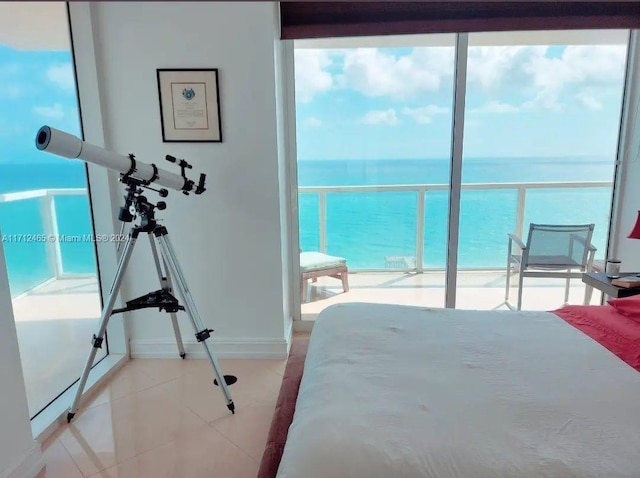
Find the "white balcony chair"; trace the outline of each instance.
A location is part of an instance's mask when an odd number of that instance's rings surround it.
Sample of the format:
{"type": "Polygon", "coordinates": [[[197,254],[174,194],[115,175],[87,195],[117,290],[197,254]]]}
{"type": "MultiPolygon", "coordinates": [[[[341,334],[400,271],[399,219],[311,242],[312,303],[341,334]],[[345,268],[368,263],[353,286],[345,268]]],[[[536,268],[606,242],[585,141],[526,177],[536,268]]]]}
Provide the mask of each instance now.
{"type": "MultiPolygon", "coordinates": [[[[521,310],[522,303],[523,281],[524,277],[552,278],[565,278],[565,304],[568,303],[570,282],[571,278],[580,278],[583,273],[591,270],[596,249],[591,243],[594,224],[578,225],[551,225],[531,224],[526,245],[516,234],[509,234],[505,300],[505,304],[511,309],[515,308],[509,303],[510,281],[513,268],[518,275],[518,289],[517,310],[521,310]],[[513,253],[513,243],[520,249],[520,254],[513,253]]],[[[584,304],[588,305],[591,299],[592,287],[585,286],[584,304]]]]}
{"type": "Polygon", "coordinates": [[[307,301],[307,288],[309,279],[316,283],[318,277],[329,276],[341,280],[344,293],[349,292],[348,277],[348,269],[346,259],[317,252],[300,252],[300,259],[301,281],[300,285],[302,303],[307,301]]]}

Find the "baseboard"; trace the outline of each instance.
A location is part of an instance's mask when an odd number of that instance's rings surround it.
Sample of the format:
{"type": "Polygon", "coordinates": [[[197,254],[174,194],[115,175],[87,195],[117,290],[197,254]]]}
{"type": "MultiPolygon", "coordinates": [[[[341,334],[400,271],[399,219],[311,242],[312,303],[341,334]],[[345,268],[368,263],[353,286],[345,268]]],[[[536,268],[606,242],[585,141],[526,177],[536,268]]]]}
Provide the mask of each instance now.
{"type": "Polygon", "coordinates": [[[34,444],[32,448],[22,456],[14,466],[0,473],[0,478],[35,478],[44,466],[44,461],[41,450],[40,444],[34,441],[34,444]]]}
{"type": "Polygon", "coordinates": [[[294,321],[291,317],[288,324],[288,328],[285,334],[285,336],[287,344],[287,357],[288,355],[291,347],[293,335],[294,325],[294,321]]]}
{"type": "Polygon", "coordinates": [[[312,320],[296,320],[293,324],[293,330],[294,332],[298,332],[311,333],[315,322],[312,320]]]}
{"type": "MultiPolygon", "coordinates": [[[[254,359],[283,359],[288,357],[288,342],[284,337],[280,339],[232,338],[220,338],[210,339],[213,350],[217,358],[254,359]]],[[[130,341],[131,358],[178,358],[178,351],[175,339],[140,339],[130,341]]],[[[194,340],[184,341],[184,347],[188,357],[195,358],[206,358],[203,345],[194,340]]]]}

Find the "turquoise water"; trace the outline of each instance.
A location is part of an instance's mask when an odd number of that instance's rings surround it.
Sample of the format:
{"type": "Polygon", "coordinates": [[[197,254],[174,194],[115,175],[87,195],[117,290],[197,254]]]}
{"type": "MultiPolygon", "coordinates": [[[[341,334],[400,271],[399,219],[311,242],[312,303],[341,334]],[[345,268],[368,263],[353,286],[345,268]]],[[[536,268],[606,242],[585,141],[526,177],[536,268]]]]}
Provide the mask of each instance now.
{"type": "MultiPolygon", "coordinates": [[[[382,193],[332,193],[327,195],[327,252],[347,258],[351,268],[385,268],[385,255],[415,256],[417,199],[415,192],[387,192],[382,193]]],[[[503,267],[506,254],[506,233],[514,230],[517,198],[516,190],[462,191],[459,249],[460,267],[503,267]]],[[[422,184],[447,184],[449,173],[448,160],[326,160],[298,162],[299,186],[313,186],[422,184]]],[[[604,158],[520,158],[516,159],[473,159],[465,161],[462,181],[466,183],[501,182],[590,181],[612,181],[613,160],[604,158]]],[[[604,255],[611,194],[610,188],[590,189],[531,190],[526,194],[525,231],[529,222],[550,223],[595,223],[594,241],[600,256],[604,255]]],[[[46,164],[0,164],[0,193],[47,188],[86,188],[85,166],[83,162],[61,160],[46,164]]],[[[3,241],[9,276],[13,296],[51,277],[46,257],[46,242],[3,241]]],[[[448,195],[446,191],[428,191],[425,204],[424,267],[444,268],[446,257],[448,195]]],[[[39,199],[0,204],[0,229],[3,235],[36,235],[44,233],[39,199]]],[[[87,194],[80,196],[56,197],[55,207],[60,235],[81,236],[92,232],[87,194]]],[[[303,250],[319,250],[318,199],[316,194],[300,194],[299,201],[301,246],[303,250]]],[[[61,243],[63,270],[69,273],[96,273],[94,246],[91,242],[61,243]]]]}
{"type": "MultiPolygon", "coordinates": [[[[385,192],[381,193],[328,193],[326,201],[326,241],[328,253],[347,258],[351,268],[385,268],[385,255],[415,256],[417,201],[416,192],[385,192]]],[[[458,263],[461,268],[488,267],[504,267],[507,250],[507,233],[515,230],[517,198],[516,190],[462,190],[458,263]]],[[[298,161],[299,186],[377,185],[412,184],[447,184],[449,180],[449,160],[428,160],[358,160],[298,161]]],[[[463,168],[463,183],[547,182],[588,181],[613,181],[613,160],[609,158],[566,158],[466,159],[463,168]]],[[[525,235],[530,222],[560,224],[596,223],[593,241],[598,250],[597,257],[604,257],[611,199],[611,188],[591,188],[587,189],[542,189],[527,191],[524,224],[525,235]]],[[[428,191],[425,198],[424,237],[424,268],[444,268],[446,261],[448,195],[447,191],[428,191]]],[[[300,240],[302,250],[319,250],[318,195],[314,193],[301,193],[299,199],[300,240]]]]}
{"type": "MultiPolygon", "coordinates": [[[[0,230],[3,236],[3,244],[12,296],[16,296],[52,276],[48,266],[46,251],[47,244],[41,241],[27,240],[29,236],[44,234],[40,202],[37,198],[0,204],[0,230]]],[[[59,162],[43,164],[0,164],[0,193],[56,188],[87,188],[84,162],[60,160],[59,162]]],[[[81,236],[92,233],[88,196],[84,194],[80,196],[59,196],[55,198],[55,211],[60,235],[81,236]]],[[[94,246],[90,241],[76,243],[61,243],[63,273],[95,273],[96,269],[94,246]]]]}

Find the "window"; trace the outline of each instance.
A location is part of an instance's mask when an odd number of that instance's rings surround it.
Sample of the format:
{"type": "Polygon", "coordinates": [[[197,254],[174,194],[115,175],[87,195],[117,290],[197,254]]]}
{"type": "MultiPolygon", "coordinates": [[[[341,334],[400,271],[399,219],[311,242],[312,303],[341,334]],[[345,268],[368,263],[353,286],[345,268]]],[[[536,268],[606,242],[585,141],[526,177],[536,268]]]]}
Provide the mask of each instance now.
{"type": "Polygon", "coordinates": [[[448,197],[450,162],[455,44],[455,35],[418,35],[413,36],[295,42],[296,101],[300,244],[302,252],[319,252],[345,259],[349,270],[350,291],[346,294],[342,283],[333,277],[319,277],[312,287],[303,282],[302,317],[312,318],[329,305],[346,300],[444,306],[448,197]]]}
{"type": "MultiPolygon", "coordinates": [[[[16,2],[3,5],[0,23],[0,139],[4,151],[0,159],[0,222],[30,412],[33,417],[77,380],[90,350],[89,339],[94,332],[101,308],[91,214],[87,191],[86,165],[82,162],[67,160],[37,151],[34,145],[35,132],[44,124],[81,136],[81,131],[66,6],[63,2],[31,3],[16,2]],[[11,28],[18,16],[21,22],[21,29],[11,28]]],[[[107,354],[107,346],[98,353],[98,360],[107,354]]]]}

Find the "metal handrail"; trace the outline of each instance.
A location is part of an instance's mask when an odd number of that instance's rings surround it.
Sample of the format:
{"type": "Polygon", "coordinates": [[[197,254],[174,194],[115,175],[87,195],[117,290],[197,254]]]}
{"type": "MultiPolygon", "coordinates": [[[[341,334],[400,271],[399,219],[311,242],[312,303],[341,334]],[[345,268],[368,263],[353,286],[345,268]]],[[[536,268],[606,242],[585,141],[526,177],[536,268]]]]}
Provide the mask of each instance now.
{"type": "MultiPolygon", "coordinates": [[[[424,242],[424,216],[426,195],[427,191],[446,191],[450,189],[448,184],[409,184],[405,185],[369,185],[347,186],[302,186],[298,188],[299,194],[318,194],[319,214],[319,243],[321,252],[326,252],[326,195],[330,193],[415,192],[417,196],[416,225],[416,268],[407,270],[423,272],[424,242]]],[[[468,183],[460,185],[462,190],[517,190],[516,215],[516,225],[514,233],[521,237],[523,232],[527,189],[564,189],[613,187],[613,183],[609,181],[585,181],[583,182],[521,182],[499,183],[468,183]]]]}
{"type": "Polygon", "coordinates": [[[80,195],[87,194],[87,188],[55,188],[53,189],[44,189],[32,190],[8,193],[0,194],[0,203],[31,199],[36,198],[41,198],[46,196],[67,195],[80,195]]]}

